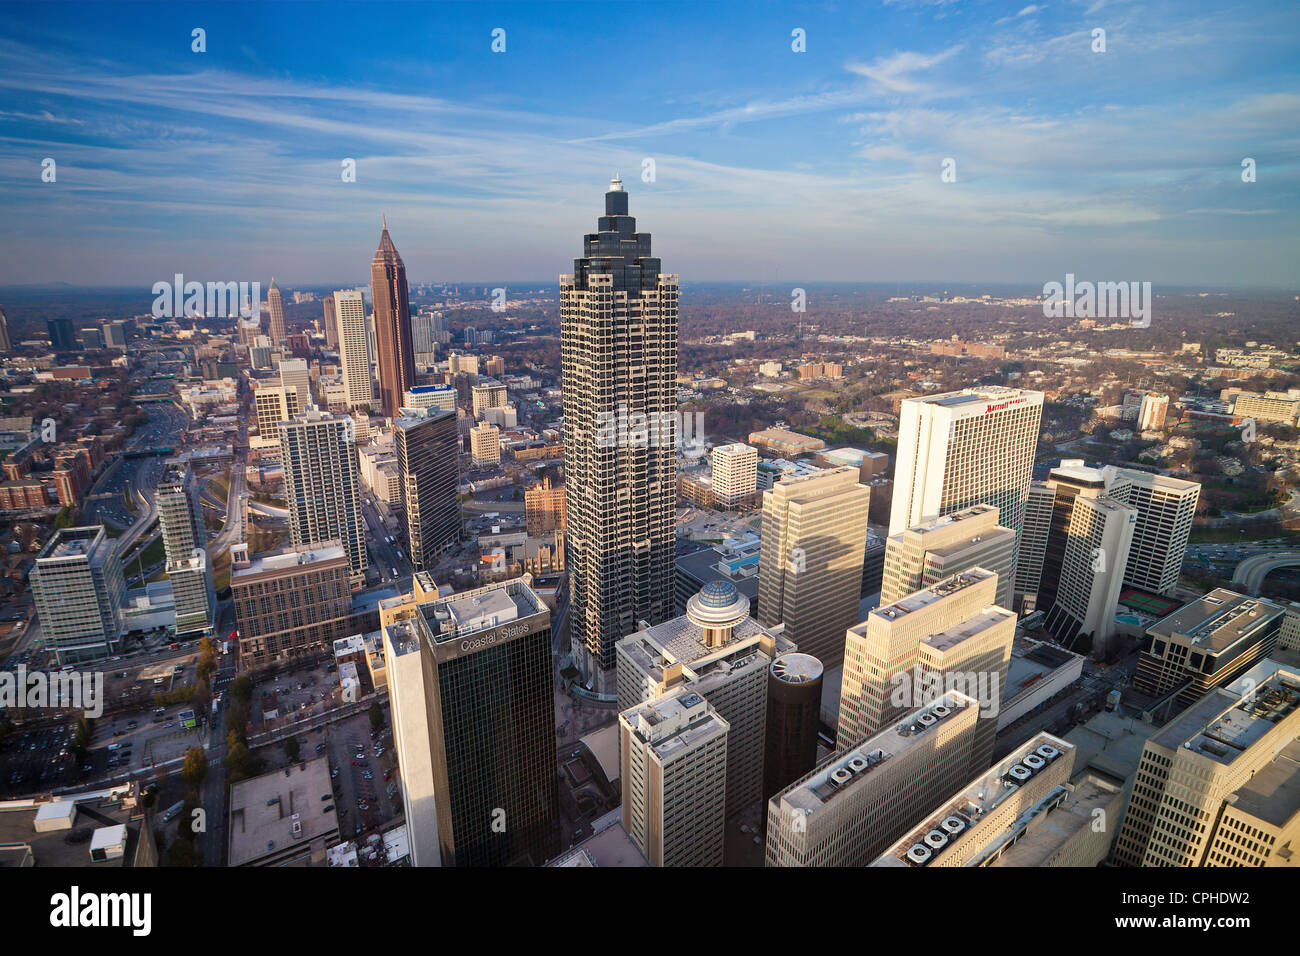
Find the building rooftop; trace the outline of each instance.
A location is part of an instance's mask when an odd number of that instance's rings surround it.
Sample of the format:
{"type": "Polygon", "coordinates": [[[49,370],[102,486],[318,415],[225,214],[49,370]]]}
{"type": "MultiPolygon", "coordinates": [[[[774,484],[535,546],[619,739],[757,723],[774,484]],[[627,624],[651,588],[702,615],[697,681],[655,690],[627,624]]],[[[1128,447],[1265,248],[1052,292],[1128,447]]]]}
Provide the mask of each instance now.
{"type": "Polygon", "coordinates": [[[1215,654],[1224,651],[1284,614],[1283,607],[1265,599],[1250,597],[1222,588],[1216,589],[1191,602],[1147,630],[1153,638],[1179,638],[1189,641],[1196,649],[1215,654]]]}
{"type": "Polygon", "coordinates": [[[233,569],[231,574],[232,580],[242,577],[263,573],[288,571],[300,566],[334,560],[347,560],[347,553],[341,544],[335,544],[331,542],[310,547],[297,548],[291,547],[252,556],[247,566],[233,569]]]}
{"type": "Polygon", "coordinates": [[[229,866],[247,865],[265,857],[276,855],[292,847],[318,849],[323,856],[327,837],[338,834],[338,812],[323,813],[324,806],[333,803],[333,791],[328,757],[322,757],[233,784],[230,789],[229,806],[229,866]]]}
{"type": "Polygon", "coordinates": [[[616,808],[593,822],[593,834],[548,864],[553,867],[649,867],[648,862],[624,829],[621,822],[621,808],[616,808]]]}
{"type": "Polygon", "coordinates": [[[996,577],[996,573],[980,567],[973,567],[906,596],[887,606],[876,608],[870,614],[892,621],[907,614],[923,609],[987,579],[996,577]]]}
{"type": "MultiPolygon", "coordinates": [[[[876,861],[874,865],[897,866],[925,866],[953,838],[978,824],[1018,790],[1021,784],[1059,760],[1074,761],[1073,745],[1046,733],[1040,733],[1009,754],[957,794],[944,801],[917,826],[901,838],[876,861]]],[[[1014,833],[1021,821],[1007,830],[1014,833]]]]}
{"type": "Polygon", "coordinates": [[[903,720],[828,761],[774,798],[790,809],[812,813],[841,794],[855,788],[876,768],[907,748],[930,745],[929,732],[964,707],[978,707],[978,702],[966,695],[951,690],[938,700],[910,714],[903,720]]]}
{"type": "MultiPolygon", "coordinates": [[[[987,865],[999,867],[1039,867],[1056,854],[1065,843],[1086,827],[1092,827],[1096,820],[1095,811],[1104,809],[1121,794],[1122,788],[1098,775],[1086,772],[1073,780],[1072,789],[1055,809],[1048,813],[1041,813],[1041,806],[1033,809],[1037,812],[1020,820],[997,844],[997,848],[1004,848],[998,858],[987,865]],[[1006,846],[1014,838],[1014,844],[1006,846]]],[[[1053,793],[1052,800],[1060,795],[1053,793]]]]}
{"type": "Polygon", "coordinates": [[[989,607],[978,614],[960,623],[941,632],[925,637],[921,643],[941,653],[951,650],[967,640],[986,632],[1008,620],[1015,620],[1017,614],[1006,609],[997,607],[989,607]]]}
{"type": "Polygon", "coordinates": [[[1295,739],[1278,752],[1269,763],[1257,771],[1234,795],[1236,809],[1279,827],[1283,826],[1300,812],[1300,739],[1295,739]]]}
{"type": "Polygon", "coordinates": [[[1217,688],[1194,703],[1152,737],[1153,742],[1172,750],[1182,749],[1193,751],[1220,764],[1229,765],[1274,726],[1300,706],[1300,672],[1275,665],[1276,669],[1256,683],[1249,683],[1261,669],[1257,667],[1227,688],[1217,688]],[[1254,691],[1242,697],[1243,687],[1249,687],[1254,691]]]}

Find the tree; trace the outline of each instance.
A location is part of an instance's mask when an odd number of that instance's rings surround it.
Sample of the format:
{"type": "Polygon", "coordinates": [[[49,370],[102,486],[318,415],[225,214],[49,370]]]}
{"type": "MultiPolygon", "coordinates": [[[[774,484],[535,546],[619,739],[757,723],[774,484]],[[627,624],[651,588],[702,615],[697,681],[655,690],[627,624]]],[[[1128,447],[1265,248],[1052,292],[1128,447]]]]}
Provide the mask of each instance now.
{"type": "Polygon", "coordinates": [[[196,746],[189,748],[186,754],[182,771],[182,779],[192,788],[197,791],[206,775],[207,769],[206,755],[202,747],[196,746]]]}
{"type": "Polygon", "coordinates": [[[378,732],[384,728],[385,722],[382,710],[378,702],[372,702],[369,711],[369,719],[372,730],[378,732]]]}

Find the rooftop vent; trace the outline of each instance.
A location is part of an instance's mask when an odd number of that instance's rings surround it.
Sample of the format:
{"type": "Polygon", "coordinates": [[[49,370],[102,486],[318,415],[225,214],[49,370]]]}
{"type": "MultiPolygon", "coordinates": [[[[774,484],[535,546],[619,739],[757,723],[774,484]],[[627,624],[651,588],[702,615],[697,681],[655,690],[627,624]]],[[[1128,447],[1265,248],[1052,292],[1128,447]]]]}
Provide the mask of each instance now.
{"type": "Polygon", "coordinates": [[[922,866],[926,865],[933,856],[933,852],[927,847],[921,844],[910,847],[906,854],[909,861],[917,865],[922,866]]]}
{"type": "Polygon", "coordinates": [[[1040,770],[1046,765],[1046,761],[1040,756],[1034,753],[1028,753],[1023,756],[1022,763],[1027,767],[1036,772],[1040,770]]]}
{"type": "Polygon", "coordinates": [[[957,816],[950,816],[943,820],[940,825],[942,829],[951,835],[955,835],[961,833],[966,827],[966,822],[957,816]]]}
{"type": "Polygon", "coordinates": [[[1037,748],[1035,752],[1049,762],[1060,756],[1060,751],[1052,745],[1044,744],[1037,748]]]}
{"type": "Polygon", "coordinates": [[[1029,780],[1033,775],[1033,771],[1026,767],[1020,764],[1015,764],[1007,771],[1007,776],[1018,782],[1024,782],[1029,780]]]}
{"type": "Polygon", "coordinates": [[[934,707],[932,710],[933,715],[937,718],[942,719],[949,715],[952,711],[946,706],[941,704],[934,707]]]}
{"type": "Polygon", "coordinates": [[[938,830],[931,830],[924,836],[923,840],[926,845],[934,849],[939,849],[945,846],[949,841],[948,835],[938,830]]]}

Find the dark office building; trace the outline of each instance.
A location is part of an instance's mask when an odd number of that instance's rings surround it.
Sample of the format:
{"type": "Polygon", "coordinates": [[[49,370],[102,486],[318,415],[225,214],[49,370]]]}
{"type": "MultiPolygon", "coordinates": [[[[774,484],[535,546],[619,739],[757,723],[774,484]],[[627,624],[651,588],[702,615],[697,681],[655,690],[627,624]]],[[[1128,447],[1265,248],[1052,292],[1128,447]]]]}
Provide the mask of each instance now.
{"type": "Polygon", "coordinates": [[[407,277],[404,264],[388,233],[385,219],[383,225],[380,244],[372,260],[372,292],[375,338],[378,355],[379,393],[384,417],[395,418],[404,400],[405,392],[416,384],[407,277]]]}
{"type": "Polygon", "coordinates": [[[560,852],[550,612],[523,577],[421,604],[413,617],[384,627],[386,666],[404,806],[413,861],[416,866],[467,866],[542,865],[560,852]]]}
{"type": "Polygon", "coordinates": [[[461,529],[460,503],[457,495],[460,442],[455,411],[439,409],[416,410],[406,409],[407,414],[395,420],[395,444],[401,481],[402,503],[402,533],[412,565],[416,571],[431,569],[446,551],[459,540],[461,529]]]}
{"type": "Polygon", "coordinates": [[[65,319],[48,319],[47,328],[53,349],[57,351],[68,351],[76,349],[76,344],[73,326],[71,320],[65,319]]]}
{"type": "Polygon", "coordinates": [[[764,815],[769,798],[815,768],[817,751],[819,719],[824,667],[814,656],[791,651],[781,655],[769,665],[763,788],[764,815]]]}

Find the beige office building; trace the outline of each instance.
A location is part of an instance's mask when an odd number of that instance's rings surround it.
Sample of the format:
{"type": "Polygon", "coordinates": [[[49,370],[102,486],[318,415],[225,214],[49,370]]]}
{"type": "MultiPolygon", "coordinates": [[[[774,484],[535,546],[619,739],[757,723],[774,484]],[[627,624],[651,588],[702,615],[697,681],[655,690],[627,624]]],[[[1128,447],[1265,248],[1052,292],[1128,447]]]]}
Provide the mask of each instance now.
{"type": "Polygon", "coordinates": [[[290,412],[289,401],[290,390],[282,386],[260,386],[253,391],[253,399],[258,428],[258,436],[250,441],[250,446],[254,448],[274,448],[279,446],[278,424],[291,418],[294,413],[290,412]]]}
{"type": "Polygon", "coordinates": [[[978,565],[998,574],[998,590],[995,603],[1003,607],[1011,608],[1015,547],[1015,532],[999,524],[997,506],[980,504],[921,524],[889,537],[886,547],[880,604],[889,604],[942,579],[978,565]]]}
{"type": "Polygon", "coordinates": [[[310,375],[307,362],[302,359],[283,359],[278,364],[280,383],[286,390],[290,415],[295,415],[311,404],[310,375]]]}
{"type": "Polygon", "coordinates": [[[1211,866],[1277,867],[1297,865],[1300,834],[1300,670],[1268,662],[1229,688],[1215,688],[1150,738],[1145,745],[1112,859],[1119,865],[1192,867],[1211,866]]]}
{"type": "Polygon", "coordinates": [[[1121,787],[1088,772],[1071,781],[1076,755],[1074,745],[1044,732],[1036,735],[929,812],[922,821],[875,860],[872,866],[901,868],[1022,866],[1027,867],[1094,867],[1106,859],[1124,795],[1121,787]]]}
{"type": "Polygon", "coordinates": [[[500,432],[499,428],[494,425],[481,422],[470,430],[472,464],[476,467],[492,467],[501,463],[500,432]]]}
{"type": "Polygon", "coordinates": [[[935,793],[955,792],[968,777],[979,702],[954,691],[846,752],[839,753],[768,801],[766,866],[863,866],[869,863],[918,822],[931,804],[935,793]]]}
{"type": "Polygon", "coordinates": [[[689,599],[685,615],[635,633],[616,644],[618,706],[623,712],[642,702],[668,696],[683,687],[702,695],[728,724],[726,812],[729,818],[767,796],[762,790],[769,665],[778,656],[797,649],[783,635],[783,627],[765,628],[749,616],[750,602],[730,581],[713,580],[689,599]]]}
{"type": "Polygon", "coordinates": [[[758,452],[756,448],[742,443],[733,443],[715,447],[711,454],[712,476],[711,486],[714,498],[714,507],[724,510],[731,510],[747,505],[756,493],[758,452]]]}
{"type": "Polygon", "coordinates": [[[728,724],[701,695],[681,687],[670,695],[647,701],[619,714],[619,722],[623,828],[652,866],[722,866],[723,858],[728,724]]]}
{"type": "Polygon", "coordinates": [[[844,634],[858,619],[870,489],[858,483],[859,469],[845,466],[815,474],[783,479],[764,493],[757,619],[769,626],[785,623],[787,637],[830,669],[844,660],[844,634]]]}
{"type": "Polygon", "coordinates": [[[358,290],[334,291],[334,309],[338,330],[338,345],[341,363],[341,371],[347,394],[346,402],[349,409],[370,409],[374,402],[374,393],[365,305],[362,293],[358,290]]]}
{"type": "Polygon", "coordinates": [[[991,760],[999,711],[1015,632],[1015,613],[994,604],[999,582],[996,573],[976,566],[870,612],[866,620],[847,631],[836,749],[845,751],[946,691],[958,690],[980,701],[981,713],[972,752],[971,774],[983,771],[991,760]]]}

